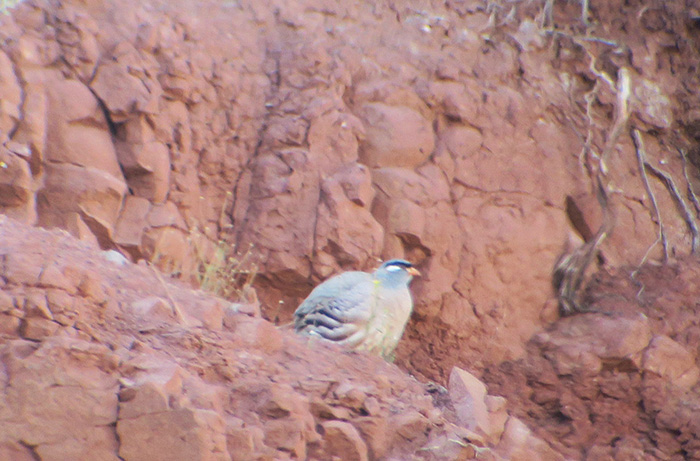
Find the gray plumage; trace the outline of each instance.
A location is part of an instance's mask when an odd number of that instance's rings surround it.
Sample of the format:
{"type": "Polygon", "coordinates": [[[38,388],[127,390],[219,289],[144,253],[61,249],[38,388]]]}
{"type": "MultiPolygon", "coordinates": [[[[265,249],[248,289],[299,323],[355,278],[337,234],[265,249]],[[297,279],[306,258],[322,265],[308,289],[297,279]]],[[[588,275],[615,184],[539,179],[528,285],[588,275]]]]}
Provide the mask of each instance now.
{"type": "Polygon", "coordinates": [[[318,285],[301,304],[294,314],[295,330],[300,333],[332,341],[351,349],[363,350],[389,358],[398,344],[412,311],[413,303],[408,286],[414,275],[421,274],[408,262],[397,258],[384,263],[373,273],[355,271],[339,274],[318,285]]]}

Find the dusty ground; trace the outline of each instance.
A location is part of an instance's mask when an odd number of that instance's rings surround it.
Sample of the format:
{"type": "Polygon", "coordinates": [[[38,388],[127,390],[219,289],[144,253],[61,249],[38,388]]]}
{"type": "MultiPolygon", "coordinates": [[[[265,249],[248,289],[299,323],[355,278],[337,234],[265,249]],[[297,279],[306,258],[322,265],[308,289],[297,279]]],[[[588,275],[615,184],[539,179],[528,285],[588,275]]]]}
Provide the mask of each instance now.
{"type": "Polygon", "coordinates": [[[64,420],[73,414],[51,406],[53,396],[0,413],[7,434],[0,457],[61,459],[93,443],[126,460],[150,456],[148,441],[136,435],[155,433],[165,418],[192,436],[202,457],[326,457],[338,452],[373,457],[477,456],[516,457],[555,452],[574,459],[699,457],[692,414],[697,380],[694,301],[695,250],[698,246],[700,105],[697,76],[700,5],[691,2],[583,2],[531,2],[433,1],[340,3],[328,0],[141,3],[27,0],[0,24],[0,211],[14,220],[2,222],[3,360],[10,380],[65,392],[70,403],[74,378],[102,405],[67,440],[64,420]],[[394,366],[321,347],[308,359],[307,347],[273,326],[285,324],[299,301],[317,282],[342,269],[369,269],[387,257],[407,257],[426,275],[413,286],[417,305],[394,366]],[[234,316],[225,302],[188,290],[200,261],[211,261],[219,242],[247,264],[234,271],[253,270],[262,319],[254,301],[234,316]],[[593,279],[581,299],[591,313],[560,320],[551,271],[560,258],[601,239],[586,274],[593,279]],[[133,261],[151,260],[164,274],[138,264],[118,270],[96,251],[116,249],[133,261]],[[33,408],[53,412],[42,432],[32,429],[33,408]],[[369,435],[396,427],[395,416],[413,428],[375,441],[369,435]],[[63,229],[86,244],[82,247],[62,233],[45,234],[29,226],[63,229]],[[54,360],[69,372],[41,380],[54,360]],[[422,387],[431,380],[450,389],[444,392],[422,387]],[[332,384],[318,384],[312,376],[332,376],[332,384]],[[290,394],[294,409],[275,404],[290,394]],[[474,398],[481,410],[460,411],[474,398]],[[58,287],[41,281],[43,275],[58,279],[58,287]],[[604,210],[595,183],[605,190],[604,210]],[[260,385],[262,395],[245,390],[260,385]]]}
{"type": "Polygon", "coordinates": [[[448,390],[435,385],[426,386],[380,358],[346,352],[319,342],[309,342],[256,316],[256,306],[236,304],[164,280],[152,266],[113,262],[107,254],[64,233],[31,228],[0,215],[0,332],[2,340],[0,347],[0,459],[15,461],[41,459],[167,460],[330,459],[473,459],[544,458],[561,459],[544,442],[533,436],[519,419],[507,415],[504,398],[486,395],[486,387],[463,370],[451,378],[448,390]]]}
{"type": "Polygon", "coordinates": [[[587,291],[588,305],[597,313],[590,313],[557,322],[533,338],[527,345],[528,352],[523,360],[505,362],[487,371],[484,377],[492,393],[509,396],[514,413],[525,420],[543,439],[552,441],[557,450],[573,459],[700,459],[700,428],[697,410],[700,406],[700,390],[697,385],[700,372],[696,363],[700,339],[699,266],[695,258],[687,258],[668,266],[646,266],[639,270],[628,267],[597,275],[587,291]]]}

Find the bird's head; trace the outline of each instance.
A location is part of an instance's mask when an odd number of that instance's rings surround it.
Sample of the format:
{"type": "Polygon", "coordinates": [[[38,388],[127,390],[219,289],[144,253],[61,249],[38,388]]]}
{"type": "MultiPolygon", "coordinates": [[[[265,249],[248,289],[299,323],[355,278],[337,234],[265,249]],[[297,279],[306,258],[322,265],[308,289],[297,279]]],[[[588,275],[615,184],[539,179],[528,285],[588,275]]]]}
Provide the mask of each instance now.
{"type": "Polygon", "coordinates": [[[408,285],[414,276],[421,276],[420,272],[408,261],[400,259],[392,259],[383,263],[375,272],[376,279],[387,285],[408,285]]]}

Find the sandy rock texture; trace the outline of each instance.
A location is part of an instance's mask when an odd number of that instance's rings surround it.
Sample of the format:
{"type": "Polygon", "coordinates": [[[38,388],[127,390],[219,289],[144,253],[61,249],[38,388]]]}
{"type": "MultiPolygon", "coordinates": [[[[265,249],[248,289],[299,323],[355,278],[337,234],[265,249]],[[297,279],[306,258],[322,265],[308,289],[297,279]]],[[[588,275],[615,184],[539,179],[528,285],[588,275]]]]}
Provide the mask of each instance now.
{"type": "Polygon", "coordinates": [[[380,358],[348,352],[319,342],[305,342],[288,328],[282,329],[259,317],[244,314],[245,307],[165,281],[151,265],[117,264],[104,252],[71,236],[65,231],[45,231],[0,215],[0,409],[0,460],[100,459],[105,460],[241,460],[264,459],[418,459],[441,460],[468,459],[513,459],[509,453],[521,453],[522,459],[543,456],[558,460],[562,458],[507,411],[504,398],[487,395],[485,385],[466,371],[455,368],[449,391],[436,385],[426,386],[380,358]],[[464,404],[480,409],[471,413],[464,404]]]}
{"type": "Polygon", "coordinates": [[[484,376],[490,392],[509,396],[509,406],[540,436],[549,441],[568,459],[700,459],[700,436],[697,411],[700,401],[697,355],[700,333],[697,323],[700,269],[695,258],[685,258],[676,264],[665,266],[646,266],[639,271],[629,267],[597,275],[586,293],[594,313],[563,319],[533,337],[527,346],[528,354],[521,360],[505,362],[487,371],[484,376]]]}
{"type": "Polygon", "coordinates": [[[398,363],[424,377],[445,382],[455,364],[477,371],[500,360],[521,357],[528,337],[557,315],[551,289],[551,270],[561,254],[592,238],[601,224],[601,211],[595,195],[594,169],[605,173],[616,231],[606,239],[597,263],[614,267],[661,256],[661,244],[651,249],[662,223],[667,253],[686,254],[698,241],[689,190],[698,182],[693,142],[699,102],[693,88],[695,30],[682,7],[661,3],[651,7],[614,2],[582,12],[562,1],[515,5],[476,1],[340,4],[330,1],[197,3],[152,1],[126,8],[122,2],[56,2],[26,1],[2,21],[0,126],[3,168],[0,178],[2,212],[26,223],[66,229],[76,237],[125,252],[134,260],[151,259],[167,272],[188,278],[197,262],[197,251],[209,255],[220,238],[240,252],[250,251],[258,261],[260,296],[265,317],[284,322],[314,284],[343,269],[370,269],[382,258],[405,257],[417,263],[426,276],[415,284],[417,309],[398,353],[398,363]]]}
{"type": "Polygon", "coordinates": [[[158,453],[197,459],[305,458],[400,459],[409,457],[550,459],[700,459],[696,445],[697,332],[693,280],[700,208],[699,6],[689,2],[604,2],[432,0],[339,2],[330,0],[147,1],[143,2],[28,0],[0,18],[0,213],[4,216],[0,236],[0,381],[7,404],[0,406],[0,459],[80,459],[88,448],[103,459],[149,459],[158,453]],[[391,256],[413,261],[425,276],[413,283],[416,308],[392,365],[315,345],[311,349],[279,330],[312,286],[341,270],[370,269],[391,256]],[[189,284],[202,260],[211,261],[220,241],[255,268],[255,296],[238,306],[169,284],[168,276],[189,284]],[[560,320],[551,271],[559,261],[575,261],[581,245],[601,241],[585,274],[594,281],[580,298],[591,313],[560,320]],[[107,259],[95,249],[121,251],[130,261],[125,268],[107,259]],[[47,235],[31,226],[60,229],[47,235]],[[139,264],[150,260],[163,274],[139,264]],[[433,386],[428,391],[405,373],[433,386]]]}

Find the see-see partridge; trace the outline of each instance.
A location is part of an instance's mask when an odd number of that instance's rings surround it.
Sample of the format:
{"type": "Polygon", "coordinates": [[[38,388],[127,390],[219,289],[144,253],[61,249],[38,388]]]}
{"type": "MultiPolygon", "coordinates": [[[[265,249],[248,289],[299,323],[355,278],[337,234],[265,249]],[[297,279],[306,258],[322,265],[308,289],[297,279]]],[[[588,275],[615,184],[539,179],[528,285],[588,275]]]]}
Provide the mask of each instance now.
{"type": "Polygon", "coordinates": [[[350,349],[367,351],[390,359],[403,333],[413,308],[413,303],[409,287],[412,278],[421,274],[410,262],[400,259],[393,259],[385,262],[372,273],[357,271],[346,272],[335,276],[318,285],[299,306],[294,314],[295,331],[313,337],[317,337],[334,342],[350,349]]]}

